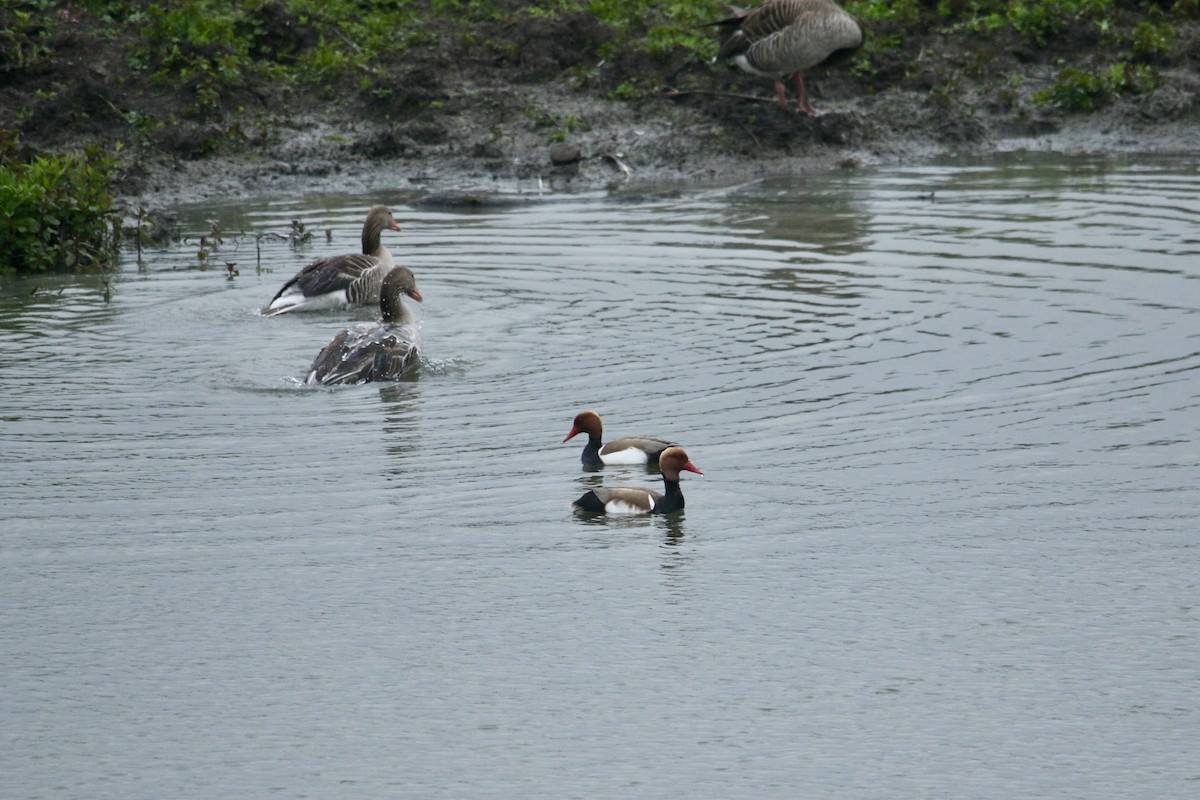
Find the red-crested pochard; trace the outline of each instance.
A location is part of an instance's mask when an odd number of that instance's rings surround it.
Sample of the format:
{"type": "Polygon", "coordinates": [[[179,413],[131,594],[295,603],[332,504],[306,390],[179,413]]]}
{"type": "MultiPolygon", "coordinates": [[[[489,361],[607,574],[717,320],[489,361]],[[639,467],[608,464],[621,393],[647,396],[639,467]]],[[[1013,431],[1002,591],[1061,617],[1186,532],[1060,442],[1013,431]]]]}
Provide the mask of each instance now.
{"type": "Polygon", "coordinates": [[[564,443],[580,433],[588,433],[588,442],[582,453],[582,462],[590,467],[602,464],[619,465],[658,463],[661,453],[675,443],[657,437],[641,436],[619,438],[601,446],[603,428],[601,420],[597,413],[591,410],[585,410],[574,417],[572,428],[563,441],[564,443]]]}
{"type": "Polygon", "coordinates": [[[584,512],[617,514],[665,514],[684,509],[685,503],[679,481],[681,471],[689,471],[703,476],[701,470],[691,463],[686,453],[680,447],[669,447],[661,453],[659,464],[664,483],[664,493],[642,488],[619,487],[615,488],[599,488],[588,491],[573,503],[574,508],[584,512]]]}
{"type": "Polygon", "coordinates": [[[306,382],[312,384],[364,383],[370,381],[395,380],[418,365],[421,339],[414,315],[401,298],[404,294],[421,303],[423,299],[416,286],[412,272],[404,267],[393,267],[383,279],[379,302],[382,319],[377,323],[364,323],[341,332],[318,354],[310,369],[306,382]]]}
{"type": "Polygon", "coordinates": [[[809,102],[804,77],[804,72],[823,63],[844,60],[863,44],[863,29],[855,19],[832,0],[770,0],[757,9],[709,24],[719,27],[720,47],[718,58],[730,58],[746,72],[773,79],[776,98],[781,107],[788,108],[783,78],[793,75],[797,91],[796,109],[810,116],[819,115],[809,102]]]}
{"type": "Polygon", "coordinates": [[[383,278],[394,265],[391,254],[380,240],[383,229],[401,231],[389,209],[378,204],[369,210],[362,231],[362,253],[331,256],[312,262],[287,281],[261,313],[268,316],[299,310],[317,310],[339,307],[369,305],[378,302],[383,278]]]}

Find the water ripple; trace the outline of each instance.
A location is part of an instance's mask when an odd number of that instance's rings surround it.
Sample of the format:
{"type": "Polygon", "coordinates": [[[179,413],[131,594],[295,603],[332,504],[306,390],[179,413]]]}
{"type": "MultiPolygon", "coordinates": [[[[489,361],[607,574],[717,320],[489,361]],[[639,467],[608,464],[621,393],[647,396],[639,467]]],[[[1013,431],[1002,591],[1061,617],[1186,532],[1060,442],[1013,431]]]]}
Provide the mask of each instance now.
{"type": "Polygon", "coordinates": [[[509,796],[608,795],[636,784],[645,795],[782,797],[780,786],[819,785],[827,796],[1047,794],[1091,797],[1188,796],[1195,715],[1194,554],[1199,527],[1200,177],[1193,162],[1011,159],[1011,163],[929,165],[755,182],[673,196],[561,197],[470,211],[429,208],[400,192],[386,198],[404,229],[386,243],[418,277],[425,351],[419,376],[397,384],[309,388],[300,381],[320,347],[371,309],[265,318],[254,313],[307,260],[358,248],[363,198],[315,197],[181,209],[188,246],[149,252],[106,282],[91,276],[0,278],[0,469],[0,602],[8,613],[3,714],[14,724],[4,776],[16,795],[195,797],[244,794],[394,795],[398,784],[430,798],[469,794],[482,785],[509,796]],[[576,519],[567,504],[590,486],[659,484],[653,468],[580,469],[581,441],[561,442],[580,409],[597,408],[610,436],[649,433],[680,440],[706,476],[685,475],[686,514],[666,519],[576,519]],[[196,246],[219,219],[225,242],[201,260],[196,246]],[[297,248],[284,238],[296,218],[317,235],[297,248]]]}

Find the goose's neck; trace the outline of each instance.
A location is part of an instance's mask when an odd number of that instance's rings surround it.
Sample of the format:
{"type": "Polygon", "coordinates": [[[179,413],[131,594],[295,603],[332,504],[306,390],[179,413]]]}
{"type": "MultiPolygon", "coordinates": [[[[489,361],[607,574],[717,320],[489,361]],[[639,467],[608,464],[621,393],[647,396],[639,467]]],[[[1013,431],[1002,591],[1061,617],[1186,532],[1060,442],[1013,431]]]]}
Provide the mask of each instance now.
{"type": "Polygon", "coordinates": [[[385,273],[391,269],[394,265],[393,258],[389,250],[383,245],[378,242],[373,252],[367,253],[377,259],[380,269],[385,273]]]}
{"type": "Polygon", "coordinates": [[[382,248],[381,241],[382,227],[375,225],[371,225],[363,227],[362,236],[362,252],[366,255],[379,257],[382,248]]]}
{"type": "Polygon", "coordinates": [[[404,302],[400,294],[389,296],[385,295],[381,297],[381,314],[383,322],[389,324],[402,324],[415,325],[416,318],[411,309],[404,302]]]}

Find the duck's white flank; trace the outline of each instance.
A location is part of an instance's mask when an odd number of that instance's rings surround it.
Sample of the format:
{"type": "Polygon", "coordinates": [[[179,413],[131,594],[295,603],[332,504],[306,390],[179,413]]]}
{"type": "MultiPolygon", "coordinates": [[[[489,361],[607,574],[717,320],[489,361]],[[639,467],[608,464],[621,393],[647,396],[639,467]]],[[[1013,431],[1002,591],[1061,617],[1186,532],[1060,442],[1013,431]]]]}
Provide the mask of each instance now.
{"type": "Polygon", "coordinates": [[[606,513],[619,514],[644,514],[654,507],[654,500],[653,496],[647,493],[646,498],[648,503],[648,507],[643,507],[636,505],[617,499],[611,500],[605,504],[606,513]]]}
{"type": "Polygon", "coordinates": [[[600,458],[603,463],[611,465],[636,465],[648,463],[649,459],[647,453],[639,447],[630,447],[618,451],[607,453],[601,453],[600,458]]]}

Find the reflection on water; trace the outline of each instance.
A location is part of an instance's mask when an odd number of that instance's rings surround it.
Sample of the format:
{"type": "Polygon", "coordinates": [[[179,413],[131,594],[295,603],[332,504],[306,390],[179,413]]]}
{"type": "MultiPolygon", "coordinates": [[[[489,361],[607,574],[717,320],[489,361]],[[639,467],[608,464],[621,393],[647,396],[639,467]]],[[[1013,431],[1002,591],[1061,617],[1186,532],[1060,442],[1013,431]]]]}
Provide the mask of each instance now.
{"type": "Polygon", "coordinates": [[[253,312],[309,259],[356,249],[365,200],[322,197],[180,210],[184,230],[199,237],[219,218],[226,241],[204,264],[191,246],[152,254],[108,280],[71,276],[0,279],[0,389],[3,393],[0,603],[6,610],[0,715],[15,732],[0,758],[6,796],[396,796],[613,796],[790,797],[798,784],[823,797],[1183,797],[1195,784],[1197,640],[1193,603],[1198,500],[1200,175],[1195,162],[1011,158],[1002,162],[859,171],[639,197],[576,196],[462,212],[386,196],[404,230],[390,250],[420,278],[425,352],[419,381],[317,389],[300,383],[317,350],[360,312],[263,318],[253,312]],[[594,486],[662,484],[653,467],[584,468],[562,428],[580,408],[594,408],[624,431],[657,431],[681,442],[707,475],[684,483],[687,511],[669,518],[580,517],[569,503],[594,486]],[[330,233],[295,248],[284,239],[293,219],[330,233]]]}
{"type": "MultiPolygon", "coordinates": [[[[787,181],[757,181],[732,194],[737,201],[746,195],[751,201],[746,204],[739,203],[730,208],[747,211],[746,216],[727,220],[730,228],[754,234],[757,251],[790,253],[794,258],[806,254],[813,264],[822,264],[839,257],[852,255],[868,246],[871,227],[869,194],[849,189],[847,181],[834,186],[805,186],[805,182],[787,181]]],[[[731,242],[731,249],[740,250],[735,243],[731,242]]]]}
{"type": "Polygon", "coordinates": [[[405,457],[411,453],[420,452],[424,445],[420,405],[421,401],[420,388],[414,379],[392,383],[377,385],[382,421],[380,439],[384,442],[389,459],[389,471],[399,474],[404,472],[405,457]]]}

